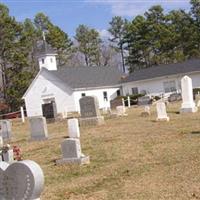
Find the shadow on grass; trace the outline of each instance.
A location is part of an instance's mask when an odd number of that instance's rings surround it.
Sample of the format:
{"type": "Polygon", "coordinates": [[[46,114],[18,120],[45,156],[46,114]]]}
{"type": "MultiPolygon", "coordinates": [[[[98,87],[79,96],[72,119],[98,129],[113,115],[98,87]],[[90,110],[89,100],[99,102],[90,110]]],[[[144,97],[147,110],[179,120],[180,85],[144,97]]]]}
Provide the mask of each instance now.
{"type": "Polygon", "coordinates": [[[179,111],[169,111],[167,113],[177,114],[181,114],[180,113],[179,111]]]}
{"type": "Polygon", "coordinates": [[[198,135],[199,134],[200,136],[200,131],[192,131],[191,134],[198,135]]]}

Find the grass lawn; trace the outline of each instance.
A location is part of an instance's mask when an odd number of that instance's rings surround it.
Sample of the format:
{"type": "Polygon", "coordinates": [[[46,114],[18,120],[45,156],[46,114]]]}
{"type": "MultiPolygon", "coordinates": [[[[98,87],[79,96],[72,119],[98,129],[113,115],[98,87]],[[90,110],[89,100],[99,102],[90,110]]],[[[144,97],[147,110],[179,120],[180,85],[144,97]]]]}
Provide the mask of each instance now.
{"type": "Polygon", "coordinates": [[[13,139],[11,144],[17,144],[22,150],[23,158],[36,161],[43,169],[45,176],[45,187],[41,197],[42,200],[63,200],[67,199],[74,200],[138,200],[142,199],[149,200],[167,199],[176,200],[200,199],[200,112],[192,114],[177,114],[181,104],[170,104],[167,109],[170,118],[170,122],[155,122],[156,117],[155,106],[151,109],[151,116],[146,118],[139,116],[143,108],[132,108],[128,110],[128,116],[112,119],[107,119],[105,125],[94,127],[81,128],[81,143],[83,153],[90,156],[91,161],[90,165],[80,166],[64,165],[60,166],[56,166],[54,161],[61,157],[60,143],[67,134],[67,122],[65,121],[48,125],[49,135],[49,140],[40,142],[28,142],[29,135],[28,124],[22,124],[18,121],[13,121],[13,139]]]}

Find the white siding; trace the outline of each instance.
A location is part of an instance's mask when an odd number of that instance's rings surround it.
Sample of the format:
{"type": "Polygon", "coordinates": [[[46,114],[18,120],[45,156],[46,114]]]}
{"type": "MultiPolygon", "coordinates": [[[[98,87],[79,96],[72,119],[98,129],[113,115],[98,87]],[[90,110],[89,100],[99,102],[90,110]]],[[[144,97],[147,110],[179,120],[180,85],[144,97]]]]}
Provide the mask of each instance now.
{"type": "Polygon", "coordinates": [[[132,93],[132,88],[137,87],[139,92],[139,93],[144,90],[149,94],[154,95],[158,95],[162,93],[165,93],[164,89],[164,85],[163,83],[167,81],[175,81],[176,85],[176,88],[179,92],[181,89],[181,78],[186,75],[188,75],[192,80],[193,84],[193,88],[200,88],[200,73],[198,72],[194,73],[192,73],[177,75],[169,76],[167,77],[157,78],[149,80],[139,81],[131,82],[123,84],[123,94],[125,95],[129,94],[130,96],[132,93]]]}
{"type": "Polygon", "coordinates": [[[100,109],[105,107],[105,104],[103,96],[103,92],[107,92],[108,99],[107,104],[108,107],[110,107],[110,100],[114,99],[117,95],[117,90],[121,89],[119,88],[106,88],[104,89],[87,90],[79,91],[75,91],[74,94],[75,103],[76,107],[76,111],[80,112],[79,100],[82,96],[82,93],[85,93],[87,97],[88,96],[96,96],[98,99],[99,103],[99,107],[100,109]]]}
{"type": "Polygon", "coordinates": [[[34,116],[41,116],[42,114],[42,104],[48,99],[54,98],[56,103],[57,113],[63,113],[67,111],[74,111],[75,107],[73,93],[70,89],[63,85],[63,83],[58,80],[54,80],[56,79],[43,71],[37,78],[30,89],[25,96],[25,102],[26,106],[27,114],[29,117],[34,116]]]}

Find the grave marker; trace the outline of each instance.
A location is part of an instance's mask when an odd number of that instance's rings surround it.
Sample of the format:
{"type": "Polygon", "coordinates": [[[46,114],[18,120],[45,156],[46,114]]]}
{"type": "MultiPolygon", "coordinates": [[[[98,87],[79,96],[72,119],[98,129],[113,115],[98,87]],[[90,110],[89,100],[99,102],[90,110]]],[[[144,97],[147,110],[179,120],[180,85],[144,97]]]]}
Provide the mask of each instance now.
{"type": "Polygon", "coordinates": [[[21,161],[13,163],[9,165],[8,163],[4,162],[0,162],[0,196],[2,200],[39,200],[44,184],[44,176],[42,170],[38,164],[34,162],[29,160],[24,160],[26,161],[21,161]]]}
{"type": "Polygon", "coordinates": [[[182,96],[182,104],[180,112],[183,113],[191,112],[195,112],[197,111],[197,107],[195,105],[193,98],[193,94],[192,79],[190,77],[186,76],[184,76],[181,80],[182,96]]]}
{"type": "Polygon", "coordinates": [[[159,102],[156,104],[157,114],[157,121],[169,121],[169,117],[167,116],[166,107],[165,103],[163,102],[159,102]]]}
{"type": "Polygon", "coordinates": [[[11,138],[11,127],[12,125],[10,121],[8,120],[0,120],[0,136],[4,137],[2,138],[6,140],[12,139],[11,138]]]}
{"type": "Polygon", "coordinates": [[[84,156],[86,155],[82,154],[81,149],[80,140],[78,139],[73,138],[70,138],[66,139],[62,142],[61,147],[62,155],[62,159],[56,161],[57,164],[88,164],[90,161],[89,156],[84,156]]]}
{"type": "Polygon", "coordinates": [[[141,114],[142,117],[145,117],[150,116],[150,106],[144,106],[144,110],[141,114]]]}
{"type": "Polygon", "coordinates": [[[138,100],[138,104],[139,106],[143,105],[143,106],[151,104],[151,100],[149,96],[142,96],[144,97],[139,97],[138,100]]]}
{"type": "Polygon", "coordinates": [[[84,96],[86,97],[82,97],[79,101],[80,105],[81,118],[78,120],[80,120],[80,124],[81,126],[94,125],[99,125],[104,123],[104,117],[100,115],[99,107],[98,103],[98,99],[96,97],[88,96],[84,96]]]}
{"type": "Polygon", "coordinates": [[[30,117],[29,120],[30,129],[31,133],[31,140],[43,140],[48,138],[48,133],[46,119],[45,117],[30,117]]]}
{"type": "Polygon", "coordinates": [[[78,119],[72,118],[74,119],[69,119],[68,122],[68,133],[70,138],[80,138],[80,133],[78,119]]]}

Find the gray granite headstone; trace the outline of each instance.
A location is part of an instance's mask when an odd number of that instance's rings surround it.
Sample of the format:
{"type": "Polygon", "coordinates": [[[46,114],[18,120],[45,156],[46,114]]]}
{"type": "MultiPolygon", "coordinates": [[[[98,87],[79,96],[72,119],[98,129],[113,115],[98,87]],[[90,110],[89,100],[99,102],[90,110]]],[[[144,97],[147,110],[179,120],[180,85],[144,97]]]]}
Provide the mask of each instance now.
{"type": "Polygon", "coordinates": [[[29,160],[24,160],[26,161],[21,161],[13,163],[9,165],[7,163],[3,162],[0,163],[0,199],[3,200],[39,200],[44,184],[44,177],[43,172],[39,165],[38,164],[34,162],[29,160]]]}
{"type": "Polygon", "coordinates": [[[82,97],[79,101],[80,105],[80,109],[81,117],[79,121],[81,126],[94,125],[99,125],[104,123],[104,117],[100,115],[98,99],[96,97],[90,96],[84,96],[86,97],[82,97]]]}
{"type": "Polygon", "coordinates": [[[48,133],[46,119],[45,117],[31,117],[30,116],[29,121],[31,136],[31,140],[43,140],[48,138],[48,133]]]}
{"type": "Polygon", "coordinates": [[[66,164],[64,163],[73,164],[88,164],[89,162],[89,156],[84,156],[86,155],[82,154],[81,149],[80,140],[78,139],[72,138],[68,138],[63,141],[61,145],[62,157],[63,155],[62,159],[56,161],[57,164],[66,164]]]}
{"type": "Polygon", "coordinates": [[[151,104],[151,100],[149,96],[142,96],[144,97],[139,97],[138,100],[138,105],[143,105],[143,106],[151,104]]]}
{"type": "Polygon", "coordinates": [[[4,138],[2,139],[8,140],[6,139],[11,139],[11,126],[12,126],[10,121],[8,120],[0,120],[0,135],[4,138]]]}
{"type": "Polygon", "coordinates": [[[79,100],[80,106],[81,117],[84,118],[92,117],[96,117],[100,115],[99,108],[99,106],[98,101],[96,97],[88,96],[84,96],[86,97],[83,97],[79,100]]]}

